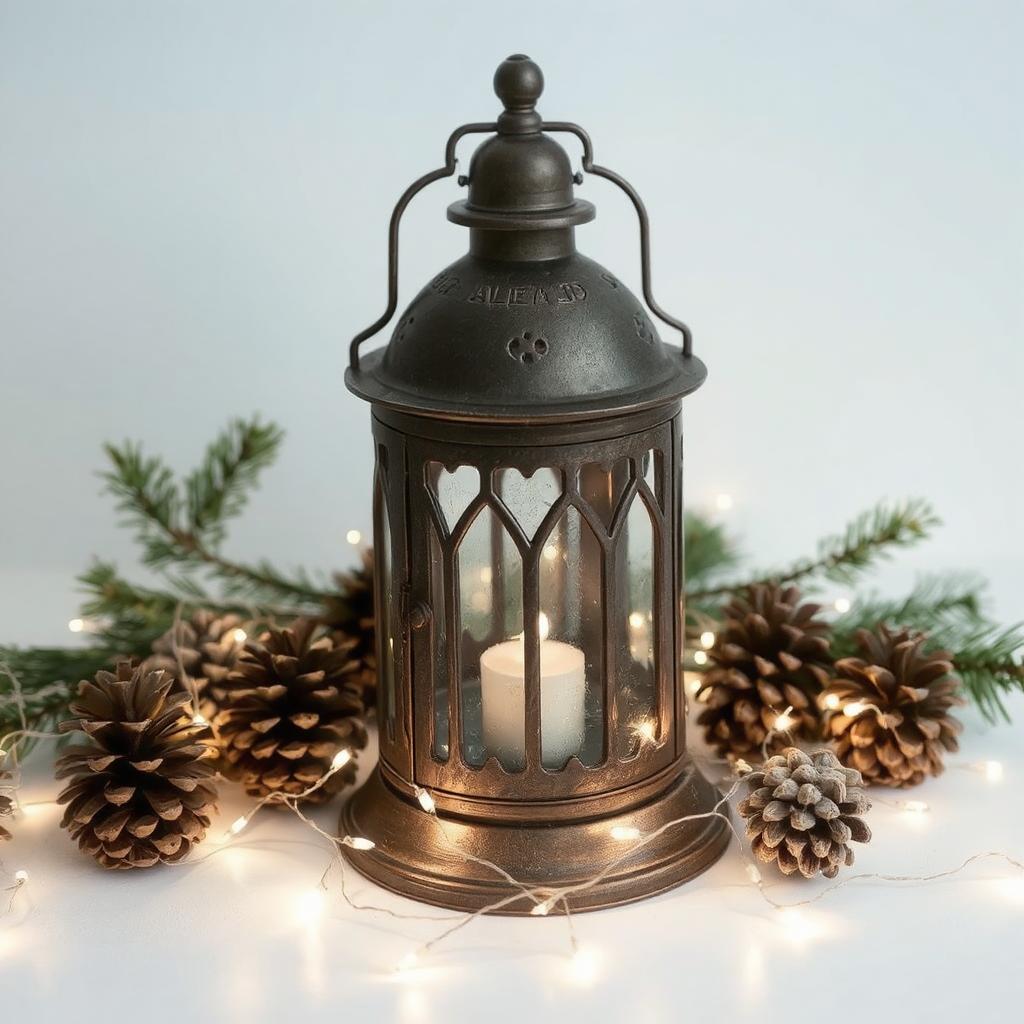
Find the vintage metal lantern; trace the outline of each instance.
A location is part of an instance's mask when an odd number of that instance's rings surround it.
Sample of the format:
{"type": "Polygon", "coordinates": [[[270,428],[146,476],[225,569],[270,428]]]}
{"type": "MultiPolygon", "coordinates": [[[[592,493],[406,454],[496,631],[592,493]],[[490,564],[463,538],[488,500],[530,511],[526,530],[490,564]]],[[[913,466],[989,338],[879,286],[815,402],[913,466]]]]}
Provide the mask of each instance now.
{"type": "MultiPolygon", "coordinates": [[[[376,453],[374,512],[379,656],[379,766],[343,809],[342,831],[374,838],[375,848],[343,850],[358,870],[390,889],[429,903],[477,910],[517,891],[485,859],[527,886],[557,888],[592,878],[623,854],[626,839],[711,808],[718,797],[687,756],[684,731],[680,399],[704,382],[706,367],[692,354],[689,329],[660,310],[650,291],[647,217],[639,197],[621,177],[593,163],[590,138],[575,124],[544,122],[534,108],[544,83],[538,65],[518,54],[500,64],[493,84],[505,108],[495,123],[465,125],[450,135],[444,166],[413,183],[397,204],[390,225],[389,301],[386,313],[352,342],[346,384],[371,405],[376,453]],[[467,198],[448,207],[448,219],[469,228],[469,253],[435,276],[404,311],[386,348],[363,354],[362,344],[388,323],[396,309],[399,220],[410,199],[426,185],[454,173],[456,144],[469,134],[490,134],[471,158],[467,198]],[[573,196],[581,181],[554,133],[574,135],[583,146],[583,171],[609,179],[625,191],[639,214],[644,306],[613,273],[576,251],[575,228],[594,218],[594,205],[573,196]],[[683,333],[682,348],[662,343],[647,311],[683,333]],[[435,807],[442,829],[422,807],[435,807]]],[[[714,816],[669,828],[570,899],[573,910],[624,903],[671,887],[711,865],[727,844],[725,821],[714,816]]],[[[501,907],[504,913],[527,913],[536,903],[525,896],[501,907]]]]}

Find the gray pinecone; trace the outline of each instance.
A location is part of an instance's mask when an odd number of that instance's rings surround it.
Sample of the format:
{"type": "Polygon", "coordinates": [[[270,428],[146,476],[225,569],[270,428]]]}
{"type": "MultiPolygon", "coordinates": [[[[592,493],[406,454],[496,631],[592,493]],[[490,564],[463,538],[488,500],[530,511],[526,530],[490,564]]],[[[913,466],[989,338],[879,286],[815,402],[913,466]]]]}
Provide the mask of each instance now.
{"type": "Polygon", "coordinates": [[[769,760],[745,777],[751,794],[738,805],[739,814],[746,819],[746,831],[756,858],[765,863],[776,862],[783,874],[790,875],[798,871],[807,879],[820,872],[826,877],[835,878],[841,864],[852,865],[854,857],[849,841],[867,843],[872,836],[861,816],[871,807],[862,788],[863,780],[859,771],[844,767],[833,753],[822,749],[811,756],[792,746],[769,760]]]}

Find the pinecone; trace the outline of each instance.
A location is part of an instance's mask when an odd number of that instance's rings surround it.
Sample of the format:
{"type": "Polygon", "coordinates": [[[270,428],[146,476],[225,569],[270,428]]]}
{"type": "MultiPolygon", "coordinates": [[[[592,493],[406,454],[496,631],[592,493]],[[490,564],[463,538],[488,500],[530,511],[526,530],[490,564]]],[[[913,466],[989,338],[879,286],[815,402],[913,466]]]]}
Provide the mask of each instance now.
{"type": "Polygon", "coordinates": [[[965,703],[956,693],[960,682],[953,674],[949,651],[924,651],[925,635],[907,630],[891,630],[881,624],[876,632],[858,630],[857,641],[864,657],[843,658],[835,664],[836,678],[826,690],[823,699],[839,709],[826,712],[826,734],[832,738],[841,762],[860,771],[868,783],[899,787],[914,785],[943,771],[943,751],[957,751],[961,723],[948,713],[952,706],[965,703]],[[863,705],[851,710],[850,704],[863,705]]]}
{"type": "Polygon", "coordinates": [[[61,823],[82,848],[106,868],[134,868],[181,861],[205,835],[215,806],[216,790],[209,780],[215,771],[208,757],[212,751],[207,728],[192,723],[186,693],[171,693],[174,681],[165,671],[135,668],[127,661],[117,664],[115,673],[100,671],[93,681],[83,681],[70,708],[76,719],[61,724],[61,731],[82,731],[87,742],[69,746],[57,762],[57,778],[71,777],[57,801],[67,804],[61,823]]]}
{"type": "Polygon", "coordinates": [[[187,619],[182,619],[152,644],[153,654],[143,662],[148,669],[161,669],[173,676],[178,686],[191,696],[199,696],[198,711],[208,720],[212,720],[223,697],[222,683],[235,664],[244,643],[246,635],[242,618],[233,614],[220,615],[200,608],[187,619]]]}
{"type": "MultiPolygon", "coordinates": [[[[230,773],[241,779],[248,794],[261,797],[276,794],[294,797],[310,787],[330,769],[334,757],[343,747],[355,752],[367,743],[357,663],[351,660],[352,643],[337,643],[331,634],[311,620],[298,619],[284,629],[272,627],[255,642],[249,640],[237,664],[224,682],[224,703],[216,722],[224,760],[230,773]]],[[[326,800],[355,779],[355,759],[308,798],[315,803],[326,800]]]]}
{"type": "Polygon", "coordinates": [[[357,663],[356,677],[361,687],[363,702],[371,710],[376,703],[377,668],[372,548],[365,548],[361,553],[361,565],[346,573],[337,573],[334,578],[339,594],[337,599],[327,601],[325,611],[319,620],[336,634],[335,639],[338,643],[351,642],[350,658],[357,663]]]}
{"type": "Polygon", "coordinates": [[[791,727],[772,736],[768,747],[777,751],[798,737],[816,738],[819,730],[818,693],[830,680],[829,623],[815,617],[820,606],[801,602],[798,588],[757,583],[731,599],[723,611],[724,619],[709,655],[712,665],[704,675],[697,699],[705,705],[696,722],[704,727],[707,740],[721,756],[761,757],[762,748],[778,717],[790,707],[791,727]]]}
{"type": "MultiPolygon", "coordinates": [[[[13,817],[14,806],[12,796],[4,789],[13,789],[14,774],[8,770],[0,768],[0,822],[4,819],[13,817]]],[[[11,838],[11,833],[0,823],[0,840],[11,838]]]]}
{"type": "Polygon", "coordinates": [[[793,746],[767,760],[761,768],[750,773],[745,779],[751,794],[738,805],[739,814],[746,819],[746,834],[752,841],[752,852],[763,863],[775,861],[783,874],[790,875],[798,871],[807,879],[820,872],[826,877],[834,878],[842,864],[853,865],[854,853],[847,844],[851,841],[866,843],[871,839],[870,829],[860,816],[871,808],[862,787],[863,781],[859,771],[842,766],[834,754],[824,749],[809,755],[793,746]]]}

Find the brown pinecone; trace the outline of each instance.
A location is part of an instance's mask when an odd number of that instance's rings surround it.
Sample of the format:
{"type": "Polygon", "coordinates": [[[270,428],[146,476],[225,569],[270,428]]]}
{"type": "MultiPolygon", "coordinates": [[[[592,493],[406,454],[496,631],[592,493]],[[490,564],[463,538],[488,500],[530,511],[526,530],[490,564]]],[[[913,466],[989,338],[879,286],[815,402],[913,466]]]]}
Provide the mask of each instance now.
{"type": "Polygon", "coordinates": [[[778,717],[791,706],[792,727],[771,737],[769,751],[782,749],[798,737],[817,738],[820,722],[817,696],[830,679],[829,623],[815,617],[820,607],[812,603],[800,603],[799,589],[771,584],[756,584],[732,598],[723,610],[724,618],[709,656],[712,666],[705,672],[697,698],[704,706],[696,722],[705,728],[706,739],[721,756],[761,757],[762,748],[778,717]]]}
{"type": "Polygon", "coordinates": [[[67,804],[61,823],[84,850],[106,868],[134,868],[181,861],[206,834],[217,793],[209,778],[214,774],[208,728],[192,724],[187,694],[171,692],[174,682],[167,673],[119,662],[114,673],[100,671],[93,681],[83,681],[70,708],[76,719],[60,724],[61,731],[82,731],[87,742],[67,747],[57,763],[57,778],[71,777],[57,801],[67,804]]]}
{"type": "MultiPolygon", "coordinates": [[[[13,788],[13,773],[0,767],[0,822],[4,819],[9,819],[13,816],[14,806],[10,793],[3,790],[13,788]]],[[[0,840],[11,838],[11,833],[0,823],[0,840]]]]}
{"type": "Polygon", "coordinates": [[[325,612],[318,620],[337,634],[335,638],[338,643],[351,643],[350,658],[357,663],[356,677],[362,689],[363,702],[369,711],[376,704],[377,667],[372,547],[361,551],[361,564],[348,572],[335,574],[335,583],[339,592],[337,599],[327,600],[325,612]]]}
{"type": "Polygon", "coordinates": [[[233,667],[244,644],[246,633],[243,620],[235,614],[220,614],[199,608],[188,619],[182,619],[152,644],[153,654],[143,662],[148,669],[161,669],[173,676],[178,686],[191,696],[198,696],[198,711],[208,720],[212,720],[223,697],[222,684],[233,667]]]}
{"type": "MultiPolygon", "coordinates": [[[[224,683],[225,698],[216,722],[222,753],[230,773],[242,780],[248,794],[261,797],[276,793],[295,797],[313,785],[330,769],[334,756],[344,747],[354,753],[365,746],[367,740],[357,663],[351,660],[351,644],[338,644],[331,634],[311,620],[299,619],[283,629],[271,627],[255,641],[250,640],[224,683]]],[[[315,803],[326,800],[355,779],[355,759],[308,798],[315,803]]]]}
{"type": "Polygon", "coordinates": [[[837,710],[826,712],[826,734],[832,738],[841,761],[861,772],[868,784],[902,787],[918,784],[928,776],[943,772],[943,751],[957,751],[961,723],[949,714],[951,706],[965,703],[957,694],[959,680],[954,676],[949,651],[924,651],[925,635],[907,630],[892,630],[881,624],[875,633],[860,629],[856,637],[863,656],[840,659],[835,665],[836,677],[823,696],[827,704],[837,704],[837,710]],[[865,705],[854,714],[845,713],[849,704],[865,705]]]}
{"type": "Polygon", "coordinates": [[[841,865],[852,865],[855,856],[848,842],[870,842],[871,831],[860,816],[870,809],[859,771],[841,765],[835,755],[825,749],[809,755],[793,746],[767,760],[762,767],[745,776],[751,794],[738,805],[739,814],[746,819],[746,834],[751,840],[753,854],[764,863],[776,862],[783,874],[790,875],[798,871],[807,879],[820,872],[828,878],[835,877],[841,865]]]}

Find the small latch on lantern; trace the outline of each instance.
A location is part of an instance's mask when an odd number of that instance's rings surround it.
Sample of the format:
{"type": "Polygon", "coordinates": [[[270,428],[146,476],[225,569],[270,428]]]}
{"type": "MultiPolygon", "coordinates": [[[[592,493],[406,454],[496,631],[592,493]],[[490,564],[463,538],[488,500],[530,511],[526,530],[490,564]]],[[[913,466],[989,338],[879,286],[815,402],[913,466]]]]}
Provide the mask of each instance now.
{"type": "Polygon", "coordinates": [[[407,584],[403,584],[401,591],[401,606],[403,619],[411,630],[420,630],[429,624],[432,614],[430,606],[422,601],[411,601],[411,587],[407,584]]]}

